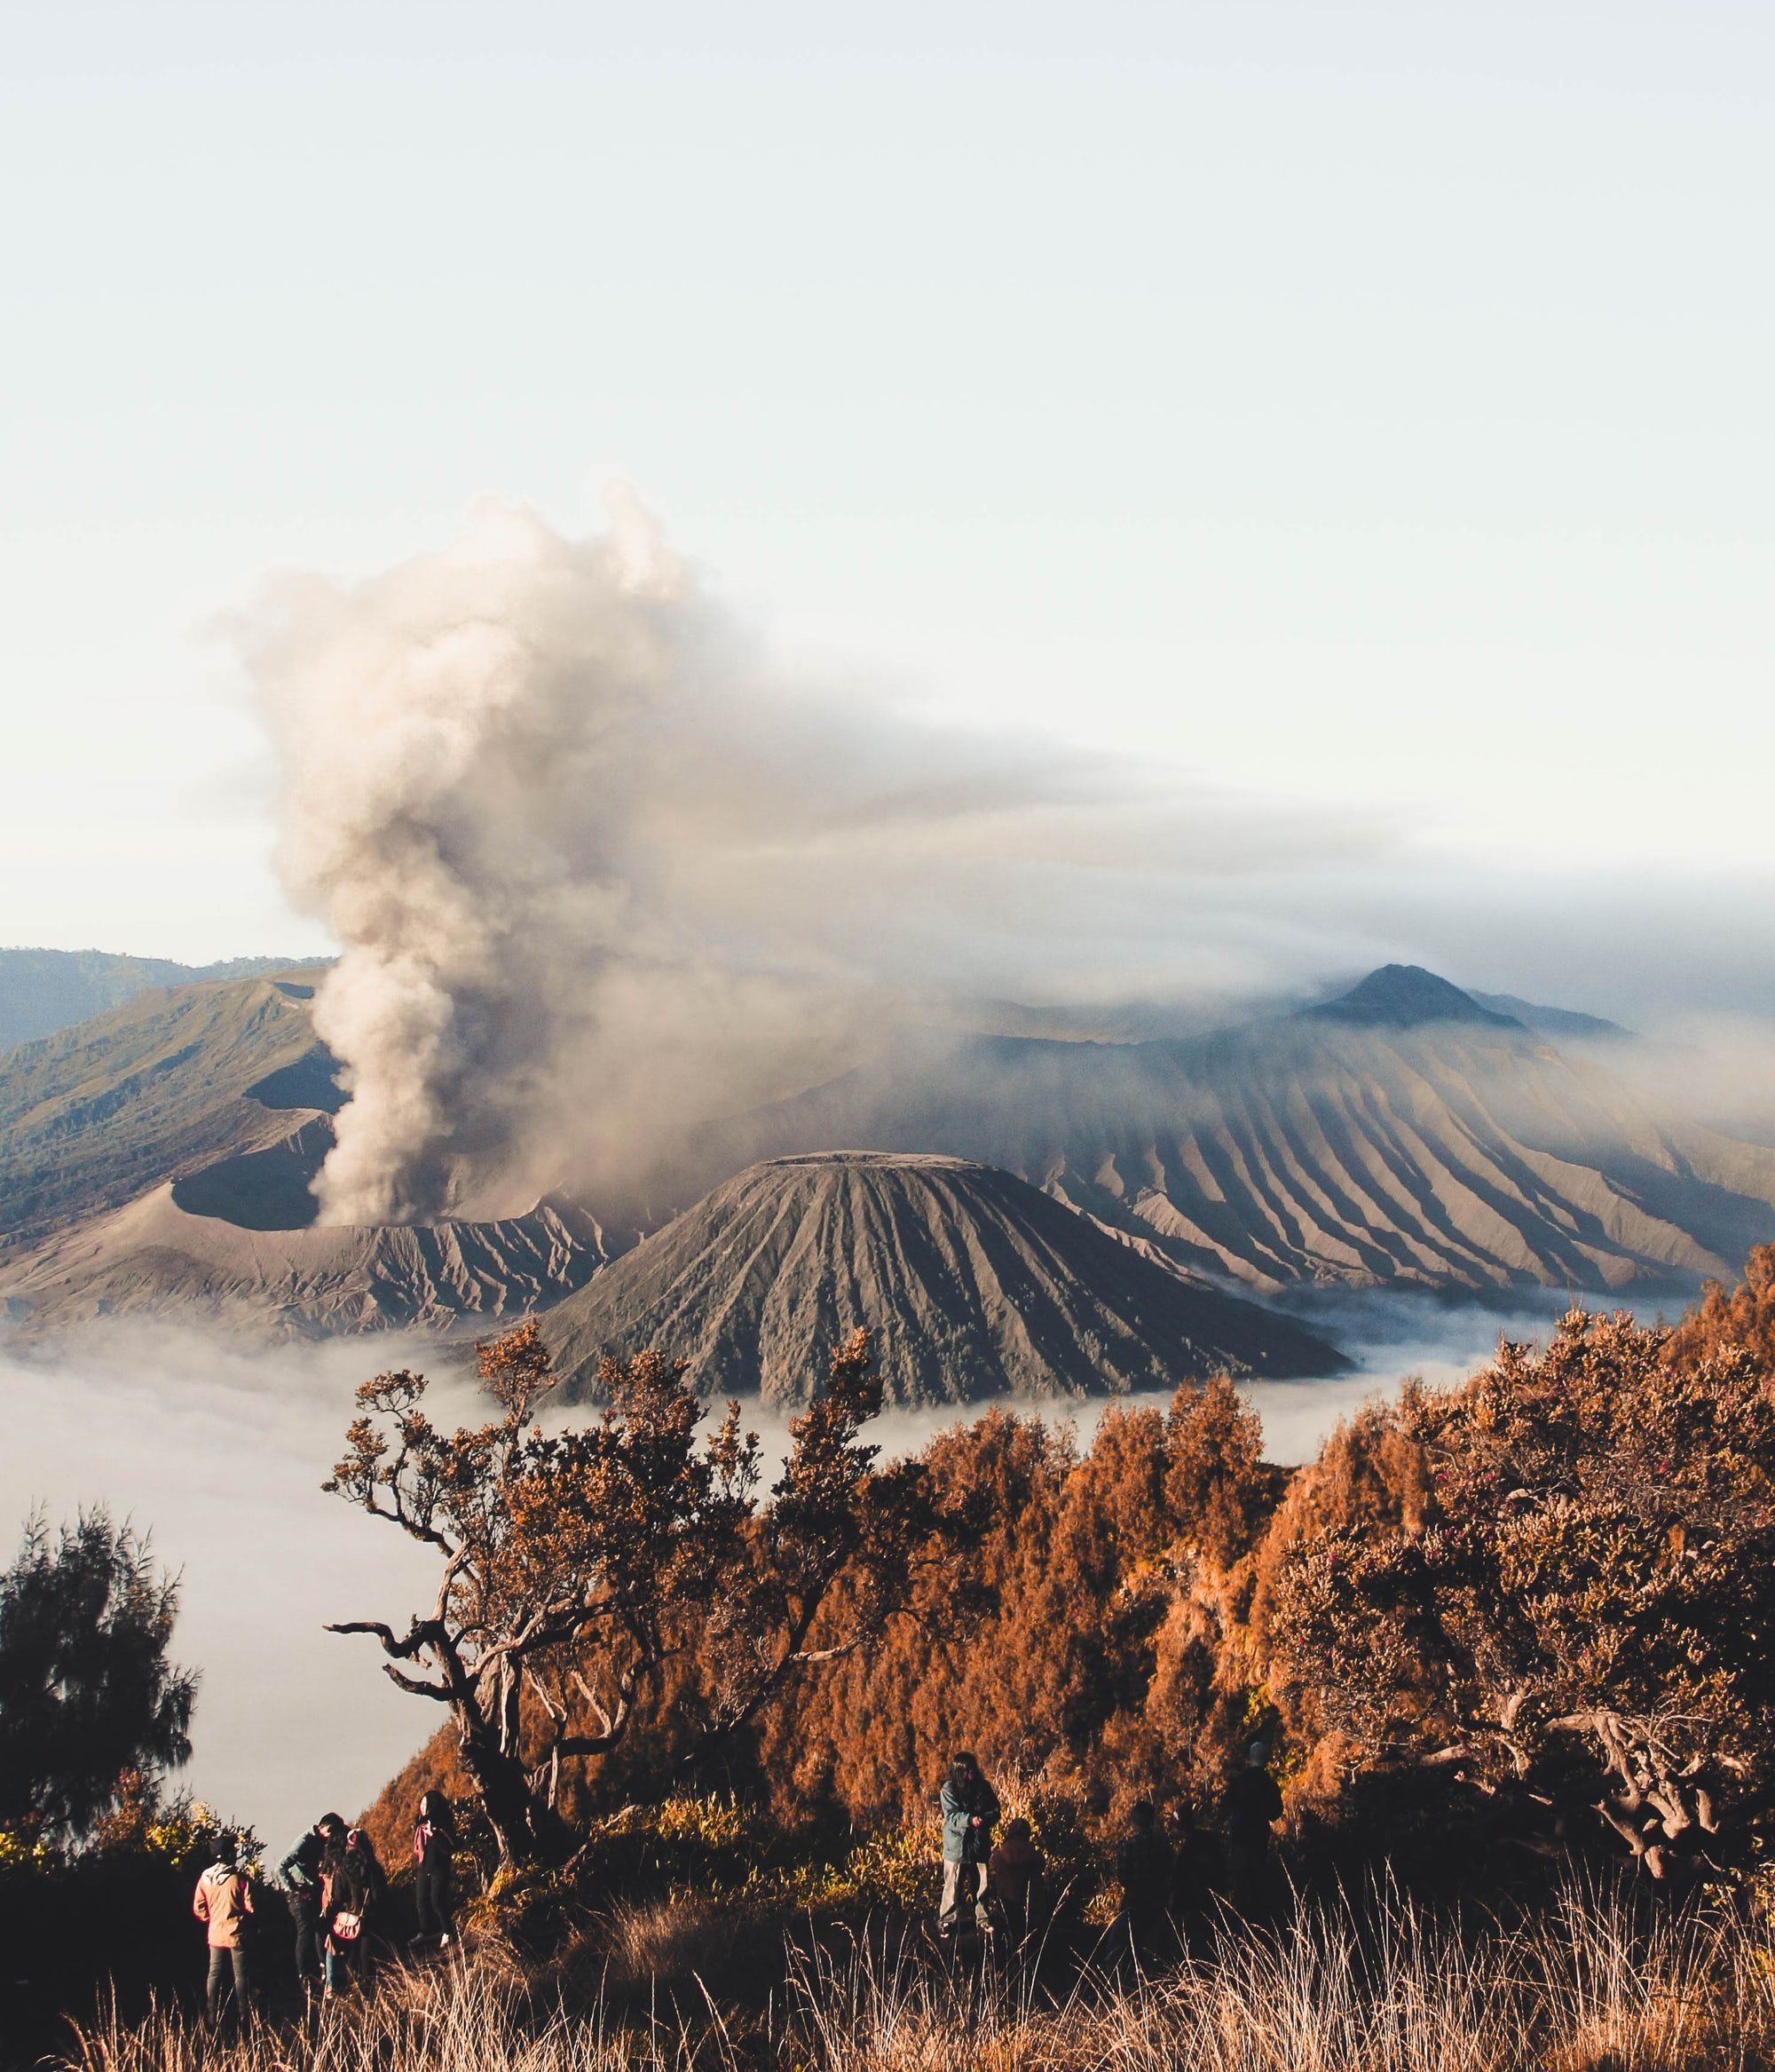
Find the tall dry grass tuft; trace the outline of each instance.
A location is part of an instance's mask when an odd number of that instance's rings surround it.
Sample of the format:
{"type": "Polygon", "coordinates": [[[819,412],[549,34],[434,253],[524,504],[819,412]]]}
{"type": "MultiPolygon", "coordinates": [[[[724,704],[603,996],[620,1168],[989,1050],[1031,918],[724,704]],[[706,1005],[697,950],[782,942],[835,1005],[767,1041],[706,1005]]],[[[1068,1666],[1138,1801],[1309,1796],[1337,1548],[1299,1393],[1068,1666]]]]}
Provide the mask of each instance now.
{"type": "Polygon", "coordinates": [[[1573,1894],[1529,1928],[1465,1930],[1395,1899],[1360,1909],[1315,1904],[1273,1935],[1228,1926],[1205,1954],[1148,1979],[1119,1979],[1086,1968],[1061,1985],[943,1969],[919,1940],[881,1935],[788,1958],[782,1989],[740,2013],[698,1988],[695,1951],[711,1949],[721,1924],[706,1912],[677,1925],[667,1909],[633,1909],[613,1918],[600,1988],[572,2012],[558,1983],[550,1993],[477,1966],[390,1978],[372,2005],[336,2009],[311,2033],[264,2028],[241,2043],[217,2043],[179,2017],[159,2012],[132,2029],[113,2021],[85,2031],[65,2062],[83,2072],[753,2072],[764,2064],[798,2064],[816,2072],[1743,2072],[1775,2065],[1775,1957],[1764,1935],[1740,1924],[1670,1916],[1646,1920],[1624,1902],[1573,1894]],[[659,1991],[616,1990],[618,1966],[631,1989],[651,1962],[659,1991]]]}
{"type": "Polygon", "coordinates": [[[691,1898],[665,1898],[637,1902],[619,1901],[611,1910],[603,1930],[611,1985],[632,1990],[652,1984],[663,1989],[685,1987],[720,1977],[733,1936],[734,1908],[714,1901],[691,1898]]]}

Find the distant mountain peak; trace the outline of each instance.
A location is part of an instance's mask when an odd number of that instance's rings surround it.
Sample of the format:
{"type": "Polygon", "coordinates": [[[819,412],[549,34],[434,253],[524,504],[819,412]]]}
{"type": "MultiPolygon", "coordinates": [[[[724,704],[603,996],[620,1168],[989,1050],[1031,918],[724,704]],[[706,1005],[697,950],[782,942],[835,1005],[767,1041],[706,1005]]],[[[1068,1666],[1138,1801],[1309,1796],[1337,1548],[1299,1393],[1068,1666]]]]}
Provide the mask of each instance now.
{"type": "Polygon", "coordinates": [[[1393,963],[1371,972],[1349,992],[1335,1000],[1302,1011],[1302,1018],[1329,1020],[1353,1025],[1404,1029],[1426,1024],[1456,1022],[1521,1032],[1523,1024],[1513,1017],[1488,1010],[1459,987],[1421,967],[1393,963]]]}

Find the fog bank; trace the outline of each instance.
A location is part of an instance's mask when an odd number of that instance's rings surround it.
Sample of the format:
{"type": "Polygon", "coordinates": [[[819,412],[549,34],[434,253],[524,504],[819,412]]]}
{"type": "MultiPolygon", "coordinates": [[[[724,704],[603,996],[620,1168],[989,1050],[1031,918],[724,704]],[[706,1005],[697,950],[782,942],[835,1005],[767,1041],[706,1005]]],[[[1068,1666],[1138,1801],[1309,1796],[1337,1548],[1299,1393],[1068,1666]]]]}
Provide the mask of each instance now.
{"type": "Polygon", "coordinates": [[[370,1615],[398,1621],[436,1583],[428,1552],[320,1490],[341,1447],[356,1382],[414,1354],[396,1340],[341,1341],[294,1352],[249,1353],[195,1333],[99,1334],[50,1360],[0,1355],[0,1541],[10,1559],[17,1524],[40,1502],[54,1524],[99,1503],[151,1532],[157,1561],[184,1576],[173,1657],[202,1673],[193,1732],[194,1759],[178,1781],[279,1848],[329,1806],[354,1815],[436,1722],[379,1674],[374,1641],[325,1633],[326,1622],[370,1615]]]}

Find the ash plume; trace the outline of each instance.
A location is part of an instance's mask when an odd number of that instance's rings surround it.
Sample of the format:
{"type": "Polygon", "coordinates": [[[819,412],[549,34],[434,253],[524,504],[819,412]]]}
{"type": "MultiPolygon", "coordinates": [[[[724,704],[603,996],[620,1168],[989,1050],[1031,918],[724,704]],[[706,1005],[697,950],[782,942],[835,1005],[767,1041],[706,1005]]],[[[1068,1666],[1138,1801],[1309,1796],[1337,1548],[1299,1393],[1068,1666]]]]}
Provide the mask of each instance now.
{"type": "Polygon", "coordinates": [[[309,576],[280,579],[231,628],[279,742],[284,782],[283,876],[297,906],[327,921],[343,952],[316,998],[316,1028],[341,1061],[349,1099],[316,1190],[327,1223],[408,1222],[523,1207],[540,1189],[642,1172],[662,1133],[790,1091],[842,1064],[864,1031],[875,1041],[948,986],[1024,994],[1062,964],[1072,986],[1107,989],[1162,980],[1176,992],[1263,984],[1298,955],[1239,913],[1241,882],[1276,870],[1370,859],[1389,831],[1252,803],[1030,740],[977,738],[915,722],[874,699],[813,690],[777,672],[625,493],[596,537],[571,541],[523,510],[484,504],[455,542],[351,587],[309,576]]]}

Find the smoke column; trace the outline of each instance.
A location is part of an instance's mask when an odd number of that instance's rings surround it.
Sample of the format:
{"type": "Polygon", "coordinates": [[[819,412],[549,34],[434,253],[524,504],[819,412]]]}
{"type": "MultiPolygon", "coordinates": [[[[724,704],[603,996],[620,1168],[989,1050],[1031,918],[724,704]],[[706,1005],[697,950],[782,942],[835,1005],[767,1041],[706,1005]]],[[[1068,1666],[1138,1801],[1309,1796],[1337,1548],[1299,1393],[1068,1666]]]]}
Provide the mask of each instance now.
{"type": "Polygon", "coordinates": [[[392,1222],[522,1208],[543,1187],[633,1174],[662,1131],[806,1084],[864,1026],[876,1040],[918,991],[956,981],[981,993],[1028,985],[1046,960],[1077,982],[1116,984],[1160,948],[1172,983],[1186,969],[1205,987],[1261,977],[1247,929],[1213,921],[1191,961],[1178,950],[1202,890],[1250,874],[1347,852],[1348,835],[1040,744],[938,731],[866,699],[813,693],[773,674],[629,496],[616,495],[602,534],[571,542],[526,511],[484,504],[456,542],[349,588],[312,575],[280,578],[231,628],[278,739],[284,781],[283,875],[296,904],[328,922],[343,952],[316,998],[316,1028],[341,1062],[349,1101],[317,1188],[323,1222],[392,1222]]]}
{"type": "Polygon", "coordinates": [[[248,652],[280,735],[287,783],[286,882],[300,906],[326,917],[344,946],[316,1002],[316,1028],[342,1062],[349,1102],[317,1189],[326,1222],[382,1222],[433,1218],[451,1206],[452,1176],[464,1160],[503,1155],[522,1135],[536,1083],[586,997],[588,977],[624,929],[635,891],[621,866],[637,721],[696,673],[699,622],[685,575],[632,506],[622,505],[602,539],[575,547],[524,514],[486,506],[456,544],[349,591],[305,579],[278,585],[246,629],[248,652]]]}

